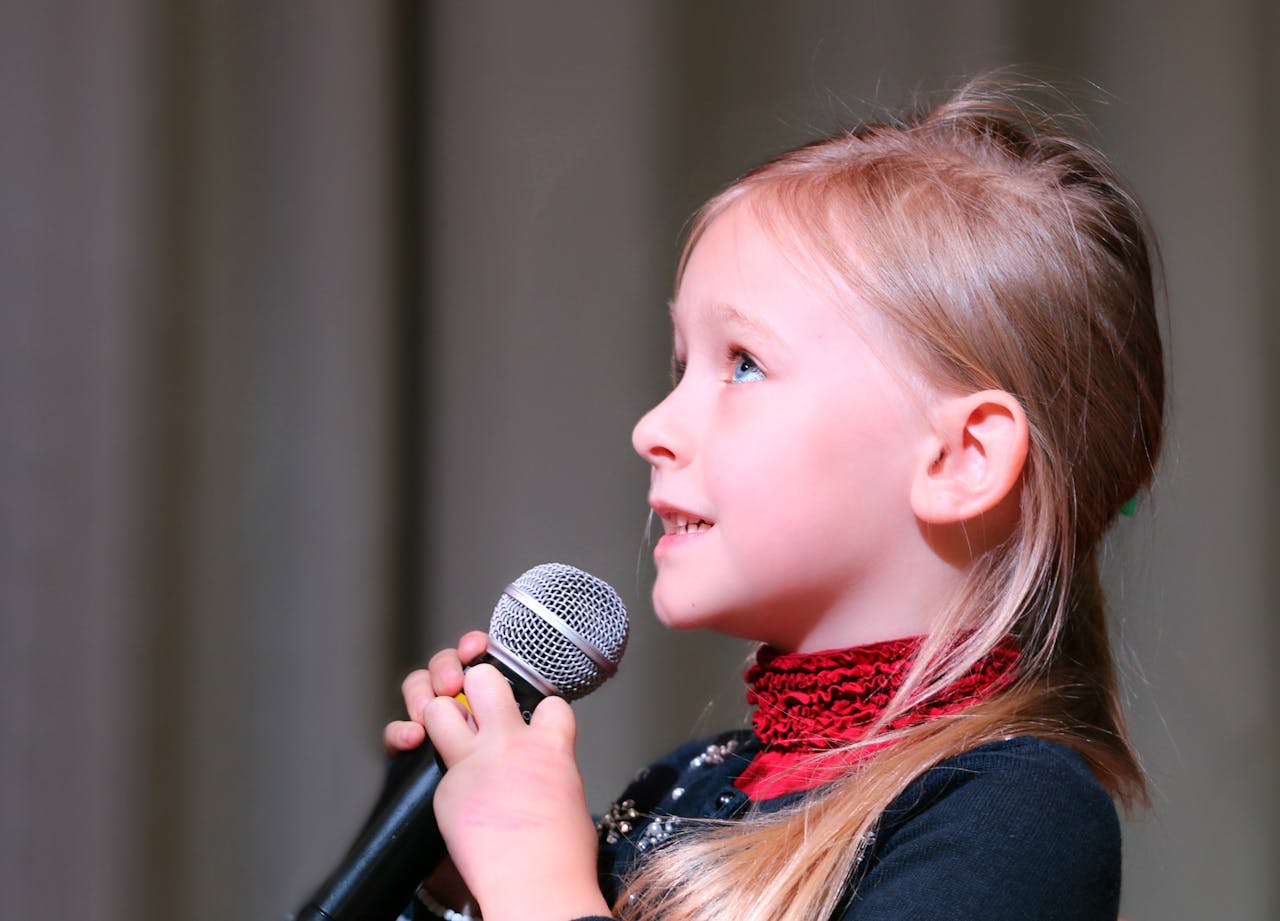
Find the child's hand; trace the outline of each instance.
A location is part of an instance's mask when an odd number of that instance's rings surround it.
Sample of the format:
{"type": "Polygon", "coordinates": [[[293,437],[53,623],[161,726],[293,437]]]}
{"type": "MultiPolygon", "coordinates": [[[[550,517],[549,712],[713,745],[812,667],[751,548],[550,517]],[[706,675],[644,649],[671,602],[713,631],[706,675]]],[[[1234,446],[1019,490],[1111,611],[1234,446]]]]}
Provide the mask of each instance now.
{"type": "MultiPolygon", "coordinates": [[[[433,799],[436,817],[452,858],[487,921],[514,919],[555,919],[610,914],[596,882],[596,840],[573,750],[577,724],[568,703],[559,698],[548,698],[538,705],[529,724],[525,725],[507,682],[494,667],[480,665],[467,671],[464,686],[471,713],[452,697],[453,683],[442,680],[425,707],[427,732],[448,769],[433,799]]],[[[437,677],[438,656],[432,660],[431,678],[437,677]]]]}
{"type": "Polygon", "coordinates": [[[445,649],[435,654],[429,661],[427,668],[413,671],[402,682],[402,692],[408,716],[407,720],[389,722],[384,730],[384,742],[389,755],[417,748],[426,737],[423,721],[424,710],[429,702],[437,696],[454,697],[463,690],[463,665],[472,661],[484,653],[487,647],[487,635],[480,631],[471,631],[461,638],[456,649],[445,649]]]}

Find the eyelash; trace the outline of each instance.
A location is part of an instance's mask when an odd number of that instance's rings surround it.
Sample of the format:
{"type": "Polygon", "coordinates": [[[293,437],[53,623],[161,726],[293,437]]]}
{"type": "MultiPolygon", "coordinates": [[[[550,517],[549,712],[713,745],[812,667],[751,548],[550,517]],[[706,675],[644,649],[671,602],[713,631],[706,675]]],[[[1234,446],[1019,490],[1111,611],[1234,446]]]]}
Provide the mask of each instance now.
{"type": "MultiPolygon", "coordinates": [[[[744,359],[763,375],[759,362],[747,351],[736,346],[729,346],[726,352],[726,361],[730,371],[731,379],[737,368],[744,359]]],[[[670,363],[670,371],[671,383],[673,387],[679,384],[683,377],[686,369],[687,363],[673,354],[670,363]]]]}
{"type": "Polygon", "coordinates": [[[731,364],[731,380],[735,383],[744,383],[733,380],[744,361],[749,363],[756,373],[763,379],[764,373],[758,361],[748,352],[739,348],[731,348],[729,356],[731,364]]]}

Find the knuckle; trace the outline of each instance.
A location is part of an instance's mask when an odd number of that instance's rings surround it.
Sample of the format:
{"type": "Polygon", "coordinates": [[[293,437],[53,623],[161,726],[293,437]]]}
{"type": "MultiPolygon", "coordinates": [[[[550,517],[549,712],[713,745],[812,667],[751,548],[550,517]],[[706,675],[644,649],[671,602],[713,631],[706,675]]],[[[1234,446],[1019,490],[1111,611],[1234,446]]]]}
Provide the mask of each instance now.
{"type": "Polygon", "coordinates": [[[450,697],[437,697],[429,701],[424,708],[423,715],[424,723],[429,726],[438,725],[440,720],[453,712],[458,704],[450,697]]]}

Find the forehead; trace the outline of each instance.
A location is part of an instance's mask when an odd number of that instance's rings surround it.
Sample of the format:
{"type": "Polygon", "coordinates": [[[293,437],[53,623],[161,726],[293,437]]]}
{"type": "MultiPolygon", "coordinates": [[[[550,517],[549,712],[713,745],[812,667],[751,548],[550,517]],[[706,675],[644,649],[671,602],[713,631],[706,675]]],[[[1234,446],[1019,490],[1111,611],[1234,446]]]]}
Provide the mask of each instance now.
{"type": "Polygon", "coordinates": [[[677,299],[670,303],[670,315],[674,328],[679,332],[682,326],[707,326],[735,330],[759,339],[774,340],[778,338],[777,333],[766,317],[757,312],[740,309],[732,303],[722,299],[696,300],[691,297],[681,301],[677,299]]]}
{"type": "Polygon", "coordinates": [[[682,269],[672,308],[675,315],[693,306],[704,306],[706,302],[720,302],[719,312],[727,318],[745,319],[753,313],[744,305],[756,299],[751,296],[757,292],[772,292],[780,288],[802,290],[808,297],[816,294],[809,283],[808,276],[776,234],[747,202],[740,201],[732,204],[705,224],[692,246],[682,269]]]}
{"type": "Polygon", "coordinates": [[[848,287],[835,284],[830,266],[809,252],[801,235],[787,229],[785,222],[770,219],[765,208],[748,198],[730,204],[702,227],[685,260],[670,311],[676,326],[713,323],[765,335],[775,335],[779,325],[807,320],[825,327],[847,326],[861,328],[871,309],[848,287]]]}
{"type": "MultiPolygon", "coordinates": [[[[851,270],[852,281],[808,245],[804,234],[786,218],[770,214],[768,204],[740,198],[707,223],[691,248],[670,310],[678,342],[703,331],[742,337],[741,346],[763,343],[779,346],[785,358],[825,357],[837,361],[859,355],[887,365],[911,387],[923,387],[918,369],[905,350],[891,321],[859,292],[861,271],[851,270]]],[[[844,244],[850,264],[857,263],[856,240],[844,244]]]]}

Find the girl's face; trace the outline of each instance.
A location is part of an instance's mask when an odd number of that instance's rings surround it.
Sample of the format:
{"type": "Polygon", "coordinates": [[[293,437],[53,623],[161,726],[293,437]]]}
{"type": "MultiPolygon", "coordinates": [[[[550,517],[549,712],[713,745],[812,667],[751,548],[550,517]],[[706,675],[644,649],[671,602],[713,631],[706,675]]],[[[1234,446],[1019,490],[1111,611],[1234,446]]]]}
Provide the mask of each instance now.
{"type": "MultiPolygon", "coordinates": [[[[924,387],[908,385],[912,372],[871,322],[854,323],[801,274],[741,202],[712,221],[691,255],[672,309],[677,382],[672,392],[636,424],[634,448],[651,466],[650,502],[665,531],[654,550],[657,574],[653,598],[658,618],[673,628],[707,627],[791,651],[813,651],[923,632],[928,623],[923,587],[934,579],[918,523],[910,508],[909,493],[913,476],[932,459],[924,387]]],[[[871,318],[867,305],[852,304],[854,317],[871,318]]]]}

